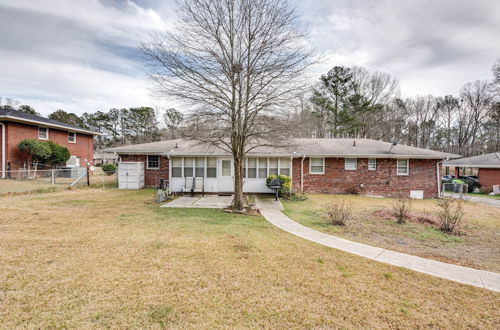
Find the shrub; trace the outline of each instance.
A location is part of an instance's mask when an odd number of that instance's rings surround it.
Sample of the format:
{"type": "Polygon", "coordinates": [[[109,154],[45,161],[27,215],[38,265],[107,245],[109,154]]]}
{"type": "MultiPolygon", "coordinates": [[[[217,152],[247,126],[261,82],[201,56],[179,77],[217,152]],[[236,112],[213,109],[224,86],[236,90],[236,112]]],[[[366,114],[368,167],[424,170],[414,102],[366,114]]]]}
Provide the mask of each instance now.
{"type": "Polygon", "coordinates": [[[456,232],[460,225],[462,221],[463,217],[463,207],[464,201],[460,199],[448,198],[443,198],[438,201],[438,205],[440,209],[437,214],[440,224],[440,229],[445,232],[451,233],[456,232]]]}
{"type": "Polygon", "coordinates": [[[65,147],[51,141],[47,141],[49,142],[46,142],[49,147],[51,151],[51,153],[50,157],[46,160],[47,164],[54,165],[59,165],[64,164],[68,161],[71,156],[70,152],[69,152],[68,148],[65,147]]]}
{"type": "Polygon", "coordinates": [[[346,189],[346,193],[348,194],[355,195],[359,195],[360,193],[360,188],[356,186],[351,186],[346,189]]]}
{"type": "Polygon", "coordinates": [[[413,201],[411,198],[405,197],[400,197],[393,200],[392,207],[394,215],[396,218],[397,223],[401,224],[405,223],[408,218],[409,217],[412,206],[413,201]]]}
{"type": "Polygon", "coordinates": [[[115,173],[117,169],[117,165],[116,165],[112,163],[106,163],[108,164],[103,164],[102,167],[103,172],[108,175],[111,175],[115,173]]]}
{"type": "Polygon", "coordinates": [[[484,194],[488,194],[492,192],[493,190],[492,191],[492,186],[483,186],[479,189],[480,193],[484,194]]]}
{"type": "Polygon", "coordinates": [[[302,201],[304,201],[308,199],[308,197],[304,194],[291,193],[286,199],[293,202],[302,201]]]}
{"type": "Polygon", "coordinates": [[[290,195],[291,189],[291,179],[289,176],[283,175],[272,175],[266,178],[266,184],[269,188],[270,183],[274,178],[278,178],[279,181],[281,186],[281,189],[277,190],[280,196],[290,195]]]}
{"type": "Polygon", "coordinates": [[[334,199],[324,205],[323,209],[330,224],[335,225],[346,225],[348,221],[351,217],[352,211],[352,203],[345,199],[334,199]]]}

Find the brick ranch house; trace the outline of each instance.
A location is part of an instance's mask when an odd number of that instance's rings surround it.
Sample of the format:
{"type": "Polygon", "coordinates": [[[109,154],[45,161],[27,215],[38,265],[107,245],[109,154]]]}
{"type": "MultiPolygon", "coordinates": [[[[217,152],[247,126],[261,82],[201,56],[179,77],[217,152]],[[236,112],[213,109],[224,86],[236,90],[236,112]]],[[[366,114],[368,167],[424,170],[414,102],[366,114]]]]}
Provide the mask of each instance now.
{"type": "Polygon", "coordinates": [[[454,167],[455,171],[454,174],[457,179],[460,175],[464,175],[465,169],[477,169],[480,186],[491,189],[493,185],[500,185],[500,151],[492,153],[476,156],[447,161],[444,162],[443,166],[448,167],[454,167]]]}
{"type": "Polygon", "coordinates": [[[33,115],[17,110],[0,110],[0,156],[1,178],[5,178],[8,171],[22,168],[27,160],[27,156],[19,151],[17,147],[18,143],[25,139],[37,139],[43,141],[51,141],[68,148],[71,157],[67,164],[68,167],[86,166],[93,161],[93,136],[100,134],[95,132],[79,127],[35,115],[33,115]]]}
{"type": "MultiPolygon", "coordinates": [[[[409,196],[411,191],[425,198],[439,197],[440,183],[440,164],[443,159],[460,157],[456,155],[402,145],[394,145],[390,143],[368,139],[292,139],[288,148],[255,147],[244,160],[244,193],[268,193],[272,192],[266,185],[266,178],[272,174],[284,174],[292,177],[292,190],[296,192],[319,193],[349,193],[357,190],[360,194],[393,197],[403,194],[409,196]]],[[[218,193],[233,192],[234,175],[233,160],[229,154],[218,148],[183,139],[165,141],[112,148],[107,150],[119,155],[122,162],[144,162],[144,178],[146,186],[157,186],[160,179],[169,180],[171,191],[180,192],[189,177],[204,177],[205,192],[218,193]]]]}

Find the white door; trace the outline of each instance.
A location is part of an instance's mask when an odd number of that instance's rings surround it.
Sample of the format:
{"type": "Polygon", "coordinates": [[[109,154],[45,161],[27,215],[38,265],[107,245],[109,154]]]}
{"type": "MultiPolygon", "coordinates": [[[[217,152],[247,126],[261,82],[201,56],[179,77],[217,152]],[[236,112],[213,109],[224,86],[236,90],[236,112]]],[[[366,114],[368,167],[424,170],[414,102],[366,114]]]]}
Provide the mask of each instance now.
{"type": "Polygon", "coordinates": [[[234,177],[233,160],[229,158],[224,158],[219,160],[218,192],[233,192],[234,188],[234,177]]]}

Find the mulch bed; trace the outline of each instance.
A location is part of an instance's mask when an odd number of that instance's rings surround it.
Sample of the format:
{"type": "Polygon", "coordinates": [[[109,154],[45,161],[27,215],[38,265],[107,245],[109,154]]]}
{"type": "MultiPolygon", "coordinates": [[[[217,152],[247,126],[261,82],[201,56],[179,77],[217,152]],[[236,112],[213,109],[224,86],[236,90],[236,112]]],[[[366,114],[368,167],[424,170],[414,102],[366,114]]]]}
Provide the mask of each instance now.
{"type": "MultiPolygon", "coordinates": [[[[426,224],[434,226],[438,226],[439,222],[437,217],[429,214],[412,212],[408,215],[407,221],[423,224],[426,224]]],[[[393,211],[385,209],[381,209],[373,212],[372,215],[376,217],[386,219],[386,220],[397,221],[393,211]]]]}

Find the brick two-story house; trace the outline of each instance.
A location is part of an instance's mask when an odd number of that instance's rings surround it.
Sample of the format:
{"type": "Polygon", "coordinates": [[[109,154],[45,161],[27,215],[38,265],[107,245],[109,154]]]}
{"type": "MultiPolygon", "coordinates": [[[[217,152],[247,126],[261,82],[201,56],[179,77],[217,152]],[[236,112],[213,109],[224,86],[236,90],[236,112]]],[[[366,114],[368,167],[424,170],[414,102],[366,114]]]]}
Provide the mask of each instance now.
{"type": "Polygon", "coordinates": [[[19,151],[17,147],[18,143],[25,139],[37,139],[43,141],[51,141],[68,148],[71,156],[67,166],[86,166],[92,163],[93,159],[93,136],[99,133],[43,117],[26,113],[22,111],[10,109],[11,110],[0,110],[0,161],[1,177],[4,178],[8,170],[15,170],[23,167],[27,160],[27,155],[19,151]]]}

